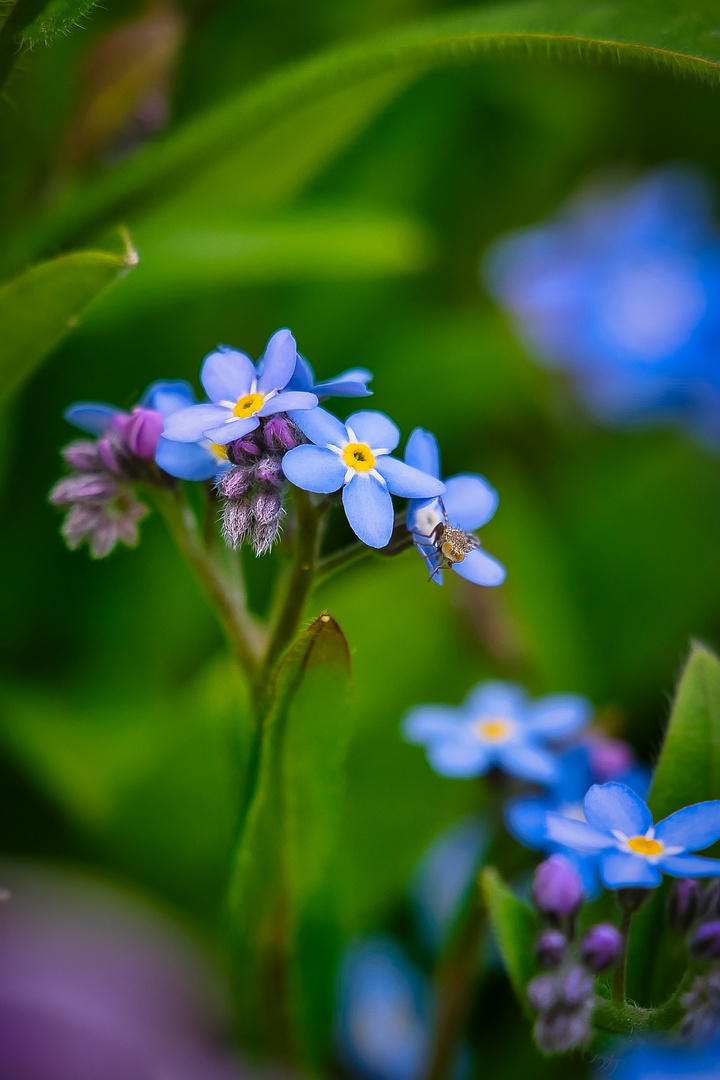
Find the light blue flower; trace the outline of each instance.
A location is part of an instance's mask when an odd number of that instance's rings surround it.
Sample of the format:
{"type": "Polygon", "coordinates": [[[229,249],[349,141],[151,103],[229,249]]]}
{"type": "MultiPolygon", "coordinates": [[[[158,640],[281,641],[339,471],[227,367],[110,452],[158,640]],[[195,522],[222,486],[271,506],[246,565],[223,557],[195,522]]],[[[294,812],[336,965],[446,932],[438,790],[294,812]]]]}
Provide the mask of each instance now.
{"type": "Polygon", "coordinates": [[[313,409],[317,404],[317,396],[311,393],[285,390],[295,370],[297,355],[295,341],[288,329],[280,329],[272,336],[257,367],[246,354],[223,345],[204,359],[200,378],[209,399],[208,403],[192,405],[173,413],[167,417],[163,431],[164,437],[179,442],[196,443],[205,438],[216,444],[225,445],[247,434],[259,426],[261,418],[282,412],[313,409]]]}
{"type": "Polygon", "coordinates": [[[422,938],[434,952],[441,949],[459,914],[464,900],[474,886],[490,836],[488,825],[479,815],[472,815],[454,823],[437,837],[423,855],[414,872],[410,888],[410,897],[422,938]]]}
{"type": "Polygon", "coordinates": [[[430,1047],[433,1012],[431,991],[421,973],[411,964],[393,941],[384,937],[375,937],[352,946],[346,952],[341,965],[335,1027],[338,1050],[344,1065],[356,1075],[374,1080],[421,1080],[427,1064],[430,1047]]]}
{"type": "MultiPolygon", "coordinates": [[[[477,474],[460,474],[444,480],[445,490],[441,499],[411,500],[408,507],[407,522],[408,529],[413,535],[415,545],[427,564],[432,580],[442,585],[445,559],[432,542],[422,542],[433,537],[437,526],[445,523],[445,515],[450,526],[470,534],[485,524],[493,517],[498,505],[498,495],[485,479],[477,474]]],[[[506,572],[501,563],[477,546],[466,553],[460,561],[453,562],[450,567],[459,576],[479,585],[498,586],[505,580],[506,572]]],[[[409,437],[404,456],[406,463],[432,476],[441,477],[440,454],[437,440],[433,434],[421,428],[416,428],[409,437]]]]}
{"type": "MultiPolygon", "coordinates": [[[[158,441],[154,459],[159,467],[175,478],[192,481],[201,481],[219,477],[230,468],[225,447],[204,438],[194,443],[178,442],[161,436],[158,441]]],[[[154,382],[143,395],[142,404],[157,411],[164,419],[196,403],[193,388],[183,380],[154,382]]]]}
{"type": "Polygon", "coordinates": [[[573,820],[554,813],[547,814],[547,834],[550,839],[572,850],[601,855],[601,878],[607,888],[616,889],[634,886],[652,888],[660,883],[663,872],[675,877],[720,877],[720,861],[691,854],[697,850],[706,848],[720,838],[720,800],[698,803],[679,810],[654,825],[650,811],[644,801],[625,784],[612,781],[605,784],[592,786],[583,800],[584,821],[573,820]]]}
{"type": "Polygon", "coordinates": [[[531,701],[522,687],[512,683],[489,681],[480,684],[471,691],[461,706],[423,705],[411,709],[402,720],[403,735],[409,742],[426,745],[428,762],[437,773],[451,777],[471,777],[481,775],[496,767],[521,779],[548,785],[559,781],[560,767],[553,744],[585,728],[590,716],[590,709],[585,698],[569,694],[548,695],[531,701]]]}
{"type": "Polygon", "coordinates": [[[289,451],[283,459],[283,470],[288,480],[299,488],[318,493],[332,493],[342,488],[342,501],[349,523],[356,534],[368,547],[381,548],[387,545],[393,533],[394,513],[391,494],[408,498],[425,498],[441,494],[445,487],[440,481],[390,456],[399,443],[400,434],[396,425],[383,413],[368,410],[353,413],[344,424],[324,409],[318,408],[309,412],[293,413],[291,418],[313,445],[304,444],[289,451]]]}
{"type": "Polygon", "coordinates": [[[295,371],[286,389],[313,393],[320,399],[331,397],[361,397],[372,396],[372,391],[368,389],[367,383],[374,377],[369,370],[362,368],[347,369],[335,377],[324,381],[316,382],[314,370],[306,358],[298,353],[295,371]]]}

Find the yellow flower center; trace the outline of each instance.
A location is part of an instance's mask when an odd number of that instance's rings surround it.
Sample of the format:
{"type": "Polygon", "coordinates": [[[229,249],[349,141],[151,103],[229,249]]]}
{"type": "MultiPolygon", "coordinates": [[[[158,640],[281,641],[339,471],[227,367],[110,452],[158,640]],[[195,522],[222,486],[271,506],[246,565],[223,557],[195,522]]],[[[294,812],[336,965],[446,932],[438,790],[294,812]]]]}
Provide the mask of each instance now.
{"type": "Polygon", "coordinates": [[[227,460],[228,454],[227,447],[224,445],[215,443],[211,443],[210,446],[211,451],[219,458],[227,460]]]}
{"type": "Polygon", "coordinates": [[[663,845],[660,841],[641,836],[627,838],[627,844],[631,851],[641,855],[650,856],[661,854],[663,850],[663,845]]]}
{"type": "Polygon", "coordinates": [[[256,413],[263,406],[264,398],[262,394],[252,393],[238,399],[234,407],[233,411],[236,416],[240,418],[246,418],[256,413]]]}
{"type": "Polygon", "coordinates": [[[503,719],[489,719],[491,720],[478,721],[475,725],[475,731],[478,737],[483,740],[496,741],[500,741],[505,739],[510,735],[512,728],[511,722],[503,719]]]}
{"type": "Polygon", "coordinates": [[[358,471],[367,471],[373,468],[375,464],[375,457],[370,448],[367,444],[357,443],[349,443],[345,448],[343,452],[343,461],[350,467],[358,471]]]}

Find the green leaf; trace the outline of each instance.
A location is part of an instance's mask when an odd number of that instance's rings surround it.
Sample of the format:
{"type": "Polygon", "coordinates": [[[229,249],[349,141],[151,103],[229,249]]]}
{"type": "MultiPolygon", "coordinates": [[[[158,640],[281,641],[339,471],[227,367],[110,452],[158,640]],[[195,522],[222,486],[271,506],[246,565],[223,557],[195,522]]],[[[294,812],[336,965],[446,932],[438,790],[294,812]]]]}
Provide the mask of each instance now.
{"type": "Polygon", "coordinates": [[[65,34],[78,25],[82,25],[81,20],[93,7],[97,6],[99,0],[50,0],[40,15],[22,29],[21,34],[22,40],[29,44],[43,43],[48,44],[58,37],[65,34]]]}
{"type": "Polygon", "coordinates": [[[76,326],[85,309],[103,290],[137,263],[137,256],[132,249],[123,255],[94,251],[72,253],[35,266],[0,288],[0,323],[2,330],[0,341],[0,403],[18,388],[33,372],[59,341],[76,326]]]}
{"type": "Polygon", "coordinates": [[[490,921],[506,970],[518,999],[527,1011],[526,986],[536,971],[533,953],[533,944],[539,928],[537,916],[529,906],[519,899],[503,881],[494,867],[487,867],[481,872],[480,881],[484,900],[488,910],[490,921]]]}
{"type": "MultiPolygon", "coordinates": [[[[656,66],[717,81],[720,74],[720,51],[715,4],[708,0],[691,8],[682,0],[621,0],[600,4],[581,4],[563,0],[532,0],[524,3],[504,4],[422,23],[357,44],[344,46],[289,67],[211,109],[124,166],[78,190],[40,221],[29,243],[34,252],[70,240],[142,200],[167,198],[168,190],[192,184],[194,202],[204,192],[214,198],[218,190],[234,191],[235,205],[249,211],[276,205],[290,198],[388,102],[423,71],[498,54],[549,57],[656,66]]],[[[7,257],[28,257],[23,244],[7,257]]]]}
{"type": "Polygon", "coordinates": [[[660,757],[655,772],[649,802],[656,821],[681,808],[700,801],[720,798],[720,660],[703,646],[696,644],[692,649],[678,685],[660,757]]]}

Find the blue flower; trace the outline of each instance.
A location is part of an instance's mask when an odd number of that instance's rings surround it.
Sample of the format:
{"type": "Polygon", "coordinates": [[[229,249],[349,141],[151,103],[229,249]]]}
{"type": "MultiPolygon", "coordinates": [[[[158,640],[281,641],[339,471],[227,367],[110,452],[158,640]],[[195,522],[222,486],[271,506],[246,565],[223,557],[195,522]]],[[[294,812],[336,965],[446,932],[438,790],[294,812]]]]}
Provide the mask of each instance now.
{"type": "Polygon", "coordinates": [[[313,409],[317,404],[317,395],[301,391],[284,391],[295,370],[297,356],[295,341],[289,330],[281,329],[272,336],[257,367],[246,354],[224,345],[205,357],[201,371],[201,381],[210,401],[206,403],[193,405],[173,413],[166,419],[163,434],[167,439],[194,444],[205,438],[216,444],[225,445],[247,434],[259,426],[261,418],[280,412],[313,409]]]}
{"type": "MultiPolygon", "coordinates": [[[[616,1067],[612,1072],[612,1080],[716,1080],[720,1072],[720,1041],[716,1040],[712,1045],[700,1047],[690,1045],[686,1042],[649,1042],[632,1040],[624,1044],[616,1067]]],[[[601,1079],[609,1074],[603,1068],[597,1074],[601,1079]]]]}
{"type": "Polygon", "coordinates": [[[489,840],[489,828],[481,817],[473,815],[454,823],[437,837],[423,855],[414,872],[410,890],[410,896],[422,938],[435,953],[441,949],[459,913],[464,899],[473,887],[489,840]]]}
{"type": "Polygon", "coordinates": [[[316,382],[313,368],[305,358],[298,353],[295,371],[290,381],[287,385],[288,390],[295,390],[313,393],[320,399],[331,397],[361,397],[372,396],[372,391],[368,389],[367,384],[373,377],[369,370],[362,368],[348,369],[337,376],[328,380],[316,382]]]}
{"type": "Polygon", "coordinates": [[[374,1080],[421,1080],[428,1060],[432,1027],[433,1007],[431,991],[421,974],[390,939],[378,936],[348,948],[341,965],[336,1020],[336,1039],[341,1059],[354,1074],[374,1080]]]}
{"type": "Polygon", "coordinates": [[[300,488],[317,493],[330,493],[342,488],[342,501],[349,522],[356,535],[368,546],[382,548],[388,544],[393,531],[394,515],[391,494],[408,498],[425,498],[441,494],[445,487],[440,481],[390,456],[399,443],[400,433],[395,424],[381,412],[362,411],[351,414],[344,424],[324,409],[319,408],[309,412],[292,414],[292,419],[313,445],[304,444],[289,451],[283,459],[283,470],[287,479],[300,488]]]}
{"type": "MultiPolygon", "coordinates": [[[[192,443],[172,441],[163,435],[159,438],[155,454],[155,461],[161,469],[175,478],[192,481],[200,481],[219,477],[230,468],[225,447],[205,439],[192,443]]],[[[145,392],[142,402],[146,407],[156,410],[164,419],[195,404],[195,396],[192,387],[183,380],[154,382],[145,392]]]]}
{"type": "Polygon", "coordinates": [[[615,424],[662,418],[681,422],[702,438],[720,442],[720,373],[716,360],[720,343],[720,245],[712,211],[712,194],[704,179],[686,168],[668,167],[630,185],[608,188],[596,184],[572,199],[554,220],[501,239],[490,252],[485,267],[491,291],[510,312],[528,344],[547,363],[570,371],[581,398],[599,419],[615,424]]]}
{"type": "Polygon", "coordinates": [[[496,767],[521,779],[548,785],[558,781],[560,774],[558,759],[550,745],[580,731],[589,721],[590,709],[584,698],[568,694],[549,695],[530,702],[524,689],[515,684],[490,681],[480,684],[471,691],[461,706],[423,705],[411,709],[402,720],[403,735],[409,742],[426,745],[428,761],[437,773],[451,777],[471,777],[481,775],[496,767]]]}
{"type": "MultiPolygon", "coordinates": [[[[445,523],[445,515],[450,526],[463,532],[470,533],[487,523],[496,512],[499,496],[482,476],[475,474],[459,474],[444,481],[446,487],[441,499],[411,500],[408,508],[407,525],[414,538],[415,545],[427,564],[432,580],[442,585],[442,567],[446,560],[435,544],[422,542],[432,538],[437,527],[445,523]]],[[[478,585],[497,586],[505,580],[506,572],[501,563],[478,547],[466,552],[461,559],[451,563],[450,568],[460,576],[478,585]]],[[[434,434],[417,427],[411,434],[407,443],[404,458],[407,464],[439,479],[441,474],[439,447],[434,434]]]]}
{"type": "Polygon", "coordinates": [[[696,850],[706,848],[720,838],[720,800],[698,803],[677,811],[653,826],[652,816],[645,802],[625,784],[612,781],[605,784],[592,786],[583,800],[584,821],[573,820],[554,813],[547,814],[547,836],[552,840],[575,851],[601,854],[601,875],[606,888],[615,889],[634,886],[652,888],[659,884],[663,872],[675,877],[705,877],[720,876],[720,861],[691,854],[696,850]]]}

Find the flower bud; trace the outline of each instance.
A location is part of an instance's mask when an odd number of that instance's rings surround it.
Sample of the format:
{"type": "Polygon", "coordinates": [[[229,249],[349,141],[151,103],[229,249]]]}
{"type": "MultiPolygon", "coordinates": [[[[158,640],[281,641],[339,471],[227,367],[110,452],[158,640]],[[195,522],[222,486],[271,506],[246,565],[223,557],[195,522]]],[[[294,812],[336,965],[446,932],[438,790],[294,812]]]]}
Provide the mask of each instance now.
{"type": "Polygon", "coordinates": [[[564,972],[559,978],[560,984],[560,993],[562,1000],[567,1006],[574,1008],[583,1004],[592,999],[594,992],[594,979],[580,966],[575,964],[564,972]]]}
{"type": "Polygon", "coordinates": [[[237,499],[247,494],[251,489],[253,482],[253,471],[251,467],[235,465],[225,472],[218,481],[217,486],[219,493],[227,499],[237,499]]]}
{"type": "Polygon", "coordinates": [[[150,461],[154,460],[157,445],[163,429],[163,418],[160,413],[155,410],[139,407],[135,407],[129,417],[125,418],[122,434],[127,447],[131,454],[144,460],[150,461]]]}
{"type": "Polygon", "coordinates": [[[562,1009],[552,1011],[548,1014],[539,1017],[534,1028],[534,1035],[539,1048],[546,1054],[556,1054],[587,1046],[593,1037],[590,1019],[592,1012],[592,1004],[588,1003],[579,1009],[566,1011],[562,1009]]]}
{"type": "Polygon", "coordinates": [[[49,498],[52,503],[57,506],[69,505],[82,502],[97,502],[106,500],[113,497],[117,490],[117,486],[113,477],[103,473],[80,473],[73,474],[58,481],[50,491],[49,498]]]}
{"type": "Polygon", "coordinates": [[[634,753],[630,745],[622,740],[604,736],[589,738],[586,744],[591,771],[599,784],[621,777],[629,771],[634,761],[634,753]]]}
{"type": "Polygon", "coordinates": [[[568,859],[561,855],[553,855],[538,866],[535,873],[532,891],[533,902],[541,914],[561,918],[573,915],[582,904],[584,896],[582,879],[568,859]]]}
{"type": "Polygon", "coordinates": [[[260,525],[269,525],[276,521],[283,511],[283,503],[282,494],[278,492],[270,492],[262,491],[253,496],[251,502],[252,512],[256,522],[260,525]]]}
{"type": "Polygon", "coordinates": [[[702,889],[698,881],[690,878],[674,880],[668,895],[666,911],[668,924],[671,930],[677,933],[683,933],[687,932],[698,914],[702,897],[702,889]]]}
{"type": "Polygon", "coordinates": [[[234,549],[240,547],[250,530],[252,523],[252,514],[248,503],[238,499],[227,500],[223,509],[223,524],[222,529],[223,537],[227,545],[234,549]]]}
{"type": "Polygon", "coordinates": [[[560,985],[556,975],[546,974],[534,977],[527,987],[527,996],[529,1004],[534,1011],[541,1014],[549,1011],[561,1000],[560,985]]]}
{"type": "Polygon", "coordinates": [[[294,448],[301,441],[296,429],[289,419],[281,415],[273,415],[263,423],[263,434],[267,446],[272,449],[286,451],[294,448]]]}
{"type": "Polygon", "coordinates": [[[284,478],[280,458],[267,456],[260,459],[254,469],[254,475],[257,482],[274,486],[282,485],[284,478]]]}
{"type": "Polygon", "coordinates": [[[602,923],[594,925],[581,940],[579,946],[579,955],[582,962],[585,966],[594,972],[599,973],[613,966],[619,960],[623,946],[623,939],[618,929],[610,923],[602,923]]]}
{"type": "Polygon", "coordinates": [[[103,464],[109,471],[119,475],[122,473],[122,466],[118,449],[116,442],[117,436],[114,439],[108,436],[104,436],[97,441],[98,452],[103,464]]]}
{"type": "Polygon", "coordinates": [[[233,464],[240,465],[244,465],[256,458],[260,455],[261,449],[255,438],[254,432],[242,438],[235,440],[226,446],[228,460],[233,464]]]}
{"type": "Polygon", "coordinates": [[[93,440],[81,439],[68,444],[61,452],[64,459],[71,467],[81,472],[92,472],[102,469],[103,463],[98,451],[97,442],[93,440]]]}
{"type": "Polygon", "coordinates": [[[714,960],[720,958],[720,918],[716,918],[699,925],[689,939],[688,947],[691,955],[697,959],[714,960]]]}
{"type": "Polygon", "coordinates": [[[567,951],[567,939],[561,931],[554,929],[547,929],[540,934],[534,944],[534,955],[539,966],[548,970],[556,968],[564,961],[567,951]]]}

